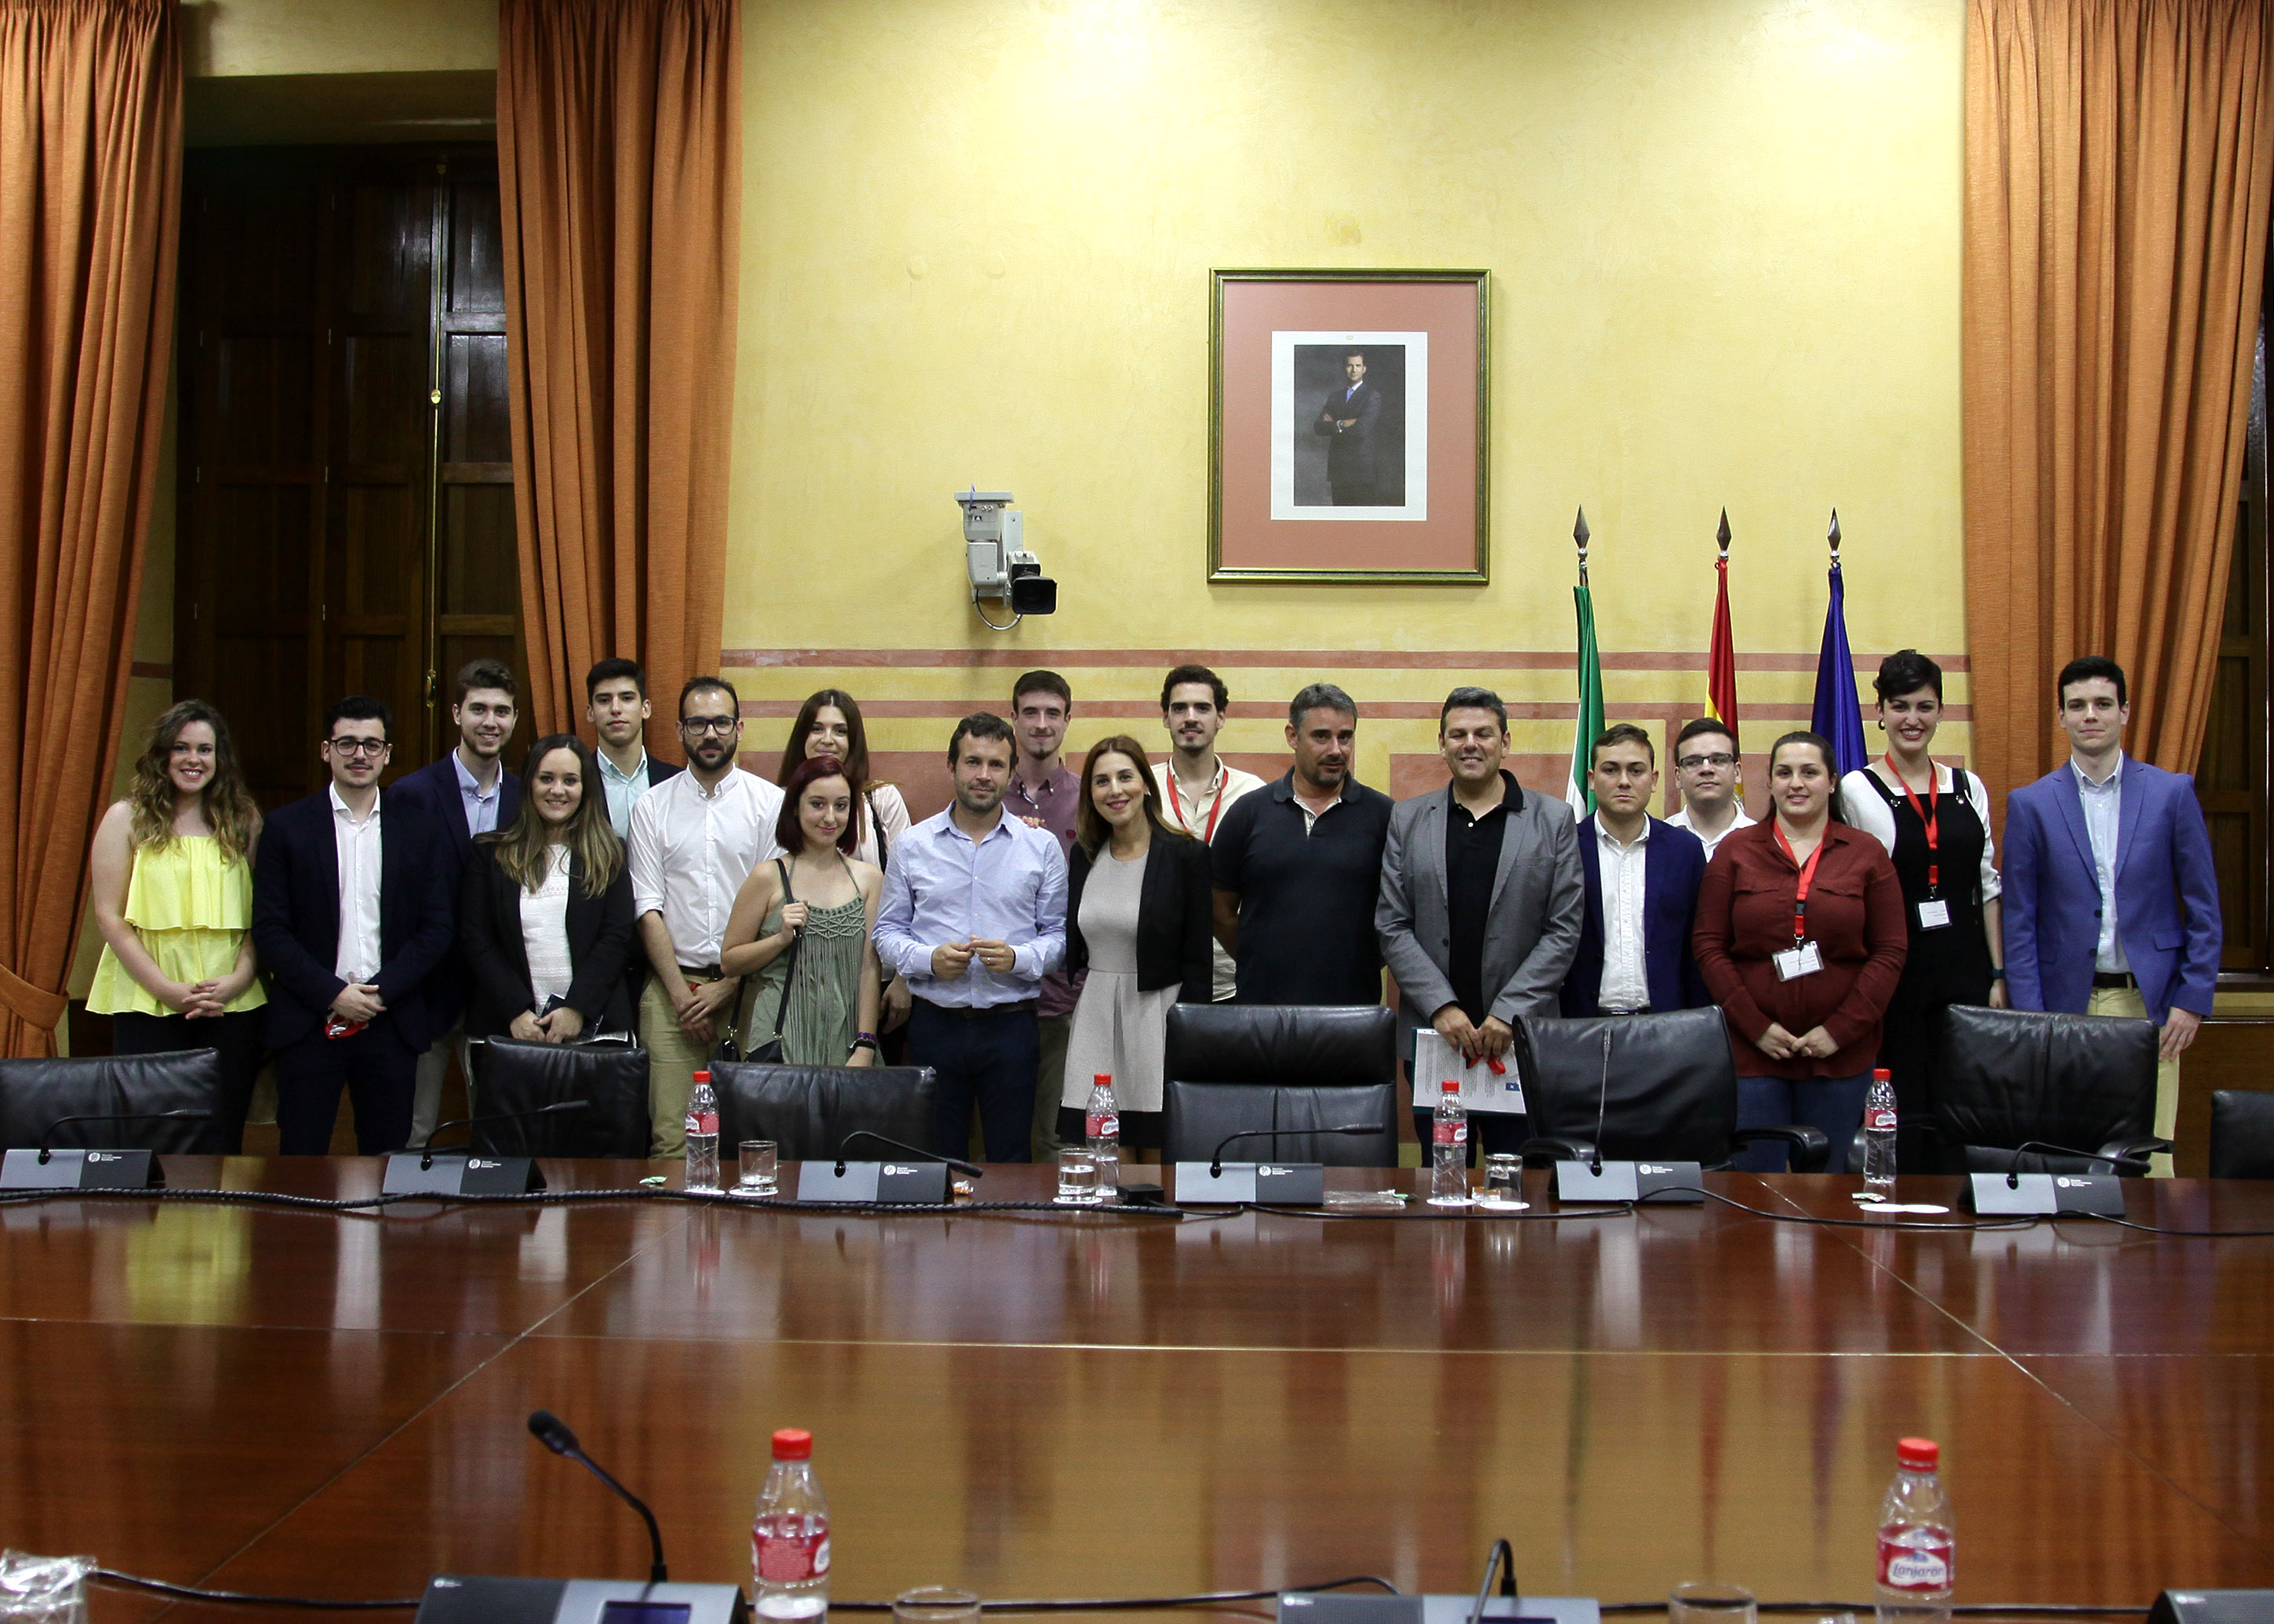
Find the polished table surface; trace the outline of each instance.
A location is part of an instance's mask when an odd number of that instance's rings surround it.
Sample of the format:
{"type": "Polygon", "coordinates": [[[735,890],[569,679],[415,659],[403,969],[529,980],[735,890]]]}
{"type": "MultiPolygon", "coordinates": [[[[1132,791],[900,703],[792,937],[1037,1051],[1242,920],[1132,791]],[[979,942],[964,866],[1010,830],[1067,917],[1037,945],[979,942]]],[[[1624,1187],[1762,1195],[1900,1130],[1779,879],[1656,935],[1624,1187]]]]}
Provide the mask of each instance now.
{"type": "MultiPolygon", "coordinates": [[[[526,1413],[549,1407],[658,1512],[675,1579],[747,1582],[749,1517],[775,1426],[808,1425],[832,1511],[833,1596],[875,1599],[921,1583],[960,1583],[991,1598],[1153,1595],[1382,1574],[1407,1590],[1472,1590],[1491,1538],[1510,1536],[1528,1590],[1645,1600],[1690,1578],[1739,1582],[1767,1600],[1869,1598],[1876,1510],[1901,1434],[1939,1439],[1958,1530],[1960,1601],[2145,1604],[2161,1587],[2274,1585],[2274,1238],[2158,1237],[2085,1219],[1980,1228],[1962,1209],[1918,1229],[1856,1222],[1850,1179],[1708,1175],[1722,1203],[1575,1217],[1532,1175],[1527,1215],[1147,1215],[1094,1212],[836,1213],[634,1196],[570,1205],[399,1206],[349,1214],[128,1196],[0,1202],[0,1544],[226,1590],[340,1597],[415,1596],[433,1571],[638,1577],[647,1560],[638,1522],[588,1476],[528,1438],[526,1413]]],[[[169,1185],[352,1198],[377,1193],[377,1161],[167,1158],[169,1185]]],[[[2274,1229],[2274,1184],[2128,1182],[2131,1217],[2165,1229],[2274,1229]]],[[[649,1164],[546,1162],[554,1190],[628,1190],[649,1164]]],[[[996,1167],[979,1186],[985,1201],[1040,1200],[1050,1169],[996,1167]]],[[[1423,1173],[1350,1169],[1331,1185],[1417,1189],[1423,1173]]],[[[98,1619],[150,1618],[166,1604],[106,1590],[98,1619]]],[[[1915,1178],[1901,1198],[1956,1205],[1958,1180],[1915,1178]]]]}

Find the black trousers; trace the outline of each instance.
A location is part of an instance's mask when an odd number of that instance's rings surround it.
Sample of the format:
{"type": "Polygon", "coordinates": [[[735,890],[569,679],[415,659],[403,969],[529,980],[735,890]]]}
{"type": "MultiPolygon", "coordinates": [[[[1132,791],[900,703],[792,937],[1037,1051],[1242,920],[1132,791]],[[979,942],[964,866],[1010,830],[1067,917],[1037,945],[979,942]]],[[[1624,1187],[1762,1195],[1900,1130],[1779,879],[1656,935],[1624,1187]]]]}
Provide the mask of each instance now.
{"type": "Polygon", "coordinates": [[[1030,1162],[1031,1132],[1040,1049],[1039,1029],[1034,1005],[1023,1004],[967,1015],[915,998],[908,1026],[908,1064],[933,1068],[937,1086],[935,1149],[945,1154],[963,1158],[968,1150],[968,1124],[975,1099],[981,1117],[985,1162],[1030,1162]]]}
{"type": "Polygon", "coordinates": [[[218,1128],[226,1154],[242,1154],[244,1128],[263,1053],[260,1031],[265,1011],[258,1009],[215,1017],[156,1016],[132,1011],[113,1015],[113,1053],[126,1056],[184,1052],[211,1047],[218,1051],[222,1073],[222,1109],[218,1128]]]}
{"type": "Polygon", "coordinates": [[[320,1023],[310,1034],[276,1053],[280,1150],[283,1154],[328,1154],[343,1087],[352,1101],[358,1154],[370,1156],[405,1148],[410,1131],[418,1055],[403,1039],[391,1016],[384,1014],[356,1034],[335,1040],[325,1037],[320,1023]]]}

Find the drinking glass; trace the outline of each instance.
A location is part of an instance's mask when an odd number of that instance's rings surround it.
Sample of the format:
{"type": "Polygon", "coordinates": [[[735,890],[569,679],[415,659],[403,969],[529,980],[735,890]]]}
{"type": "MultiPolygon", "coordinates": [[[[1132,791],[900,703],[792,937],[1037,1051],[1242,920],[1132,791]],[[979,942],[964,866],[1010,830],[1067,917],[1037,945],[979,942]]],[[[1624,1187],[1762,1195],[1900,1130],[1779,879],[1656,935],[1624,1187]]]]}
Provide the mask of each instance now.
{"type": "Polygon", "coordinates": [[[892,1606],[895,1624],[979,1624],[982,1601],[976,1594],[953,1588],[929,1586],[908,1590],[895,1598],[892,1606]]]}
{"type": "Polygon", "coordinates": [[[1704,1583],[1680,1584],[1670,1592],[1668,1609],[1668,1624],[1758,1624],[1756,1600],[1751,1592],[1734,1585],[1704,1583]]]}
{"type": "Polygon", "coordinates": [[[737,1189],[743,1194],[772,1196],[778,1191],[778,1142],[767,1140],[748,1140],[740,1142],[738,1149],[739,1169],[737,1189]]]}
{"type": "Polygon", "coordinates": [[[1521,1198],[1521,1158],[1515,1154],[1489,1154],[1485,1159],[1486,1169],[1485,1189],[1479,1204],[1488,1209],[1509,1211],[1527,1210],[1527,1204],[1521,1198]]]}
{"type": "Polygon", "coordinates": [[[1103,1199],[1096,1157],[1087,1147],[1067,1147],[1058,1151],[1057,1201],[1061,1204],[1078,1205],[1098,1205],[1103,1199]]]}

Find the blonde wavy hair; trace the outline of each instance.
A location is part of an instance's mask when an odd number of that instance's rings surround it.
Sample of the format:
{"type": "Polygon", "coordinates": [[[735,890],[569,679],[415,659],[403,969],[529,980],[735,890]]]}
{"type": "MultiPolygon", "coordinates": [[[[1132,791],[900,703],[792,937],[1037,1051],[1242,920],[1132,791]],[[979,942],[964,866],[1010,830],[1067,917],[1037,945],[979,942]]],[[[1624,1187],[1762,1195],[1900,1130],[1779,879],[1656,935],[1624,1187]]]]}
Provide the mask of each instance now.
{"type": "Polygon", "coordinates": [[[177,790],[168,772],[172,749],[182,730],[192,722],[205,722],[215,737],[214,772],[202,792],[202,813],[224,853],[230,861],[243,861],[250,851],[260,817],[257,804],[247,788],[235,756],[229,727],[218,710],[204,701],[191,698],[169,707],[154,722],[146,747],[135,763],[129,835],[136,849],[162,850],[175,838],[177,790]]]}

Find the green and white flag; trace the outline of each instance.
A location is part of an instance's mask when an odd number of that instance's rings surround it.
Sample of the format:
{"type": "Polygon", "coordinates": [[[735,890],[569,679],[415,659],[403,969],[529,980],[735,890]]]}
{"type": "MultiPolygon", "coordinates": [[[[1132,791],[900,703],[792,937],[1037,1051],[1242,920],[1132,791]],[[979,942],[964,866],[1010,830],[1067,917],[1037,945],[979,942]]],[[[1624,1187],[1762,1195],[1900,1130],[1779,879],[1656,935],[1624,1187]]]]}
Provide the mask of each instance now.
{"type": "Polygon", "coordinates": [[[1578,693],[1578,710],[1566,797],[1577,819],[1583,819],[1595,809],[1592,786],[1592,743],[1605,727],[1601,676],[1590,589],[1584,583],[1574,588],[1577,629],[1577,672],[1578,693]]]}

